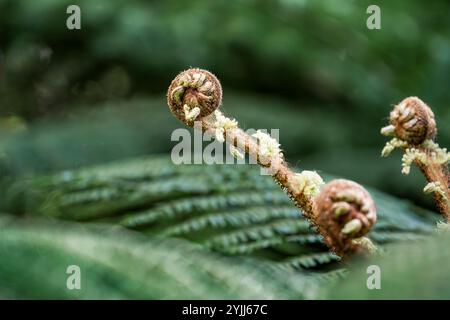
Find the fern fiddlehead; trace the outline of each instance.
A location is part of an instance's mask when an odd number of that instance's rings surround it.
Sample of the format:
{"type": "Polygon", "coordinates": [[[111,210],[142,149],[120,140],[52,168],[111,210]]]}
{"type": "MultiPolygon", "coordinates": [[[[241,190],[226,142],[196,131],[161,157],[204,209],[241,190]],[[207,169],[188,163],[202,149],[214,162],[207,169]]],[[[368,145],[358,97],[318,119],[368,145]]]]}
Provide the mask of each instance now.
{"type": "Polygon", "coordinates": [[[324,182],[318,173],[306,170],[299,173],[292,171],[287,164],[278,142],[267,134],[259,131],[251,136],[238,127],[238,122],[225,116],[219,109],[222,102],[222,90],[219,80],[208,71],[194,68],[181,72],[172,82],[168,90],[167,96],[169,108],[176,117],[187,125],[212,134],[218,142],[229,142],[231,154],[238,158],[243,158],[245,153],[257,161],[259,165],[265,168],[275,181],[288,195],[298,208],[302,210],[304,215],[323,238],[328,247],[339,256],[343,256],[349,253],[365,251],[373,246],[367,238],[361,239],[369,232],[376,220],[376,213],[375,206],[368,192],[361,186],[355,183],[340,180],[336,183],[332,182],[325,186],[321,193],[320,188],[324,182]],[[335,213],[330,214],[329,201],[337,201],[344,207],[338,210],[341,216],[337,217],[335,213]],[[330,196],[330,190],[343,196],[330,196]]]}
{"type": "Polygon", "coordinates": [[[364,188],[355,182],[343,179],[336,179],[324,186],[321,191],[316,200],[318,207],[316,211],[317,216],[316,219],[320,225],[326,225],[329,232],[326,236],[334,238],[328,241],[337,244],[346,251],[350,250],[348,247],[358,246],[359,242],[349,241],[349,239],[360,238],[369,232],[376,222],[376,211],[375,204],[370,195],[364,188]]]}
{"type": "Polygon", "coordinates": [[[424,193],[433,193],[439,210],[446,221],[450,223],[450,175],[448,169],[448,164],[450,160],[450,153],[444,148],[440,148],[438,144],[434,142],[437,132],[435,117],[430,107],[417,97],[408,97],[395,106],[390,115],[390,125],[381,129],[381,134],[394,137],[387,143],[382,152],[382,156],[387,156],[396,148],[400,148],[405,152],[402,159],[402,174],[409,174],[411,165],[413,164],[417,165],[427,179],[428,183],[424,189],[424,193]]]}
{"type": "Polygon", "coordinates": [[[172,82],[168,90],[168,104],[173,114],[181,121],[191,127],[196,118],[202,118],[209,115],[217,109],[218,109],[222,102],[222,89],[219,80],[211,73],[205,70],[197,69],[190,69],[179,74],[172,82]]]}

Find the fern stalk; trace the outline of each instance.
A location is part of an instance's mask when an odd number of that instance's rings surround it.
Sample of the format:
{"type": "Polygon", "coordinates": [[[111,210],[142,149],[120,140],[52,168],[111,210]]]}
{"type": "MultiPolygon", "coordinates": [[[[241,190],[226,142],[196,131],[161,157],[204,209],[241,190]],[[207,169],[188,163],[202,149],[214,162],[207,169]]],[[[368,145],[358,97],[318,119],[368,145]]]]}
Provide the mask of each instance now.
{"type": "Polygon", "coordinates": [[[238,122],[234,119],[227,118],[219,109],[222,99],[222,90],[219,80],[208,71],[200,69],[190,69],[180,73],[172,82],[167,93],[169,108],[175,116],[187,125],[211,134],[220,142],[227,141],[230,145],[230,152],[237,158],[244,158],[243,153],[247,154],[268,172],[321,235],[329,248],[340,257],[351,252],[363,252],[372,247],[368,241],[360,241],[370,230],[376,221],[376,212],[374,203],[368,192],[361,186],[353,182],[345,180],[337,180],[329,183],[324,192],[320,192],[320,188],[323,183],[322,178],[314,171],[304,171],[297,173],[290,169],[285,160],[279,144],[276,140],[259,130],[251,136],[238,127],[238,122]]]}

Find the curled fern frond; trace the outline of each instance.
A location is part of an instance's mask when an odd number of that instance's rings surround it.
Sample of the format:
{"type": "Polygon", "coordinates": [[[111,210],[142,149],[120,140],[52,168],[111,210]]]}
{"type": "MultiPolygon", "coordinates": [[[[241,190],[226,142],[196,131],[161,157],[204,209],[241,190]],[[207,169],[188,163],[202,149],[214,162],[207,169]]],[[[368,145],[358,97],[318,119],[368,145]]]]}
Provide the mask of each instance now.
{"type": "Polygon", "coordinates": [[[444,148],[440,148],[438,144],[434,142],[437,132],[435,117],[430,107],[417,97],[408,97],[395,106],[390,115],[390,125],[381,129],[381,134],[395,137],[389,142],[388,142],[382,152],[382,156],[387,156],[396,148],[400,148],[405,152],[402,159],[402,174],[409,174],[411,165],[413,164],[417,165],[427,179],[428,183],[424,188],[424,192],[433,194],[438,208],[444,218],[448,222],[450,222],[450,175],[448,167],[450,160],[450,153],[444,148]]]}

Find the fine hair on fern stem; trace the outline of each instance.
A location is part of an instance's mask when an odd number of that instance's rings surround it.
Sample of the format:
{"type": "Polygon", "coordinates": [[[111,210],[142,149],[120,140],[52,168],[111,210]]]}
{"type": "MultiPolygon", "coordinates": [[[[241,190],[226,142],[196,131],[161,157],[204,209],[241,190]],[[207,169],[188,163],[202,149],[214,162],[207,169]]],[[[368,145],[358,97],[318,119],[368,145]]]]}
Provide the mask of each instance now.
{"type": "Polygon", "coordinates": [[[430,107],[417,97],[408,97],[395,106],[390,115],[390,125],[381,129],[381,134],[393,137],[386,145],[382,151],[382,156],[387,156],[396,148],[403,150],[404,154],[402,160],[402,174],[409,174],[411,165],[416,164],[425,176],[428,182],[424,189],[424,193],[433,193],[439,210],[448,224],[450,221],[450,176],[448,168],[448,164],[450,159],[450,153],[444,148],[440,148],[434,140],[437,134],[437,128],[434,114],[430,107]]]}
{"type": "Polygon", "coordinates": [[[323,181],[318,173],[306,170],[299,173],[292,171],[287,164],[278,142],[267,134],[259,130],[253,135],[248,134],[238,127],[238,122],[225,116],[219,109],[222,103],[222,90],[219,80],[208,71],[194,68],[181,72],[172,82],[168,90],[167,96],[169,108],[174,115],[186,125],[200,129],[214,136],[220,142],[227,142],[230,146],[231,153],[238,158],[243,158],[246,153],[266,170],[287,194],[297,207],[301,209],[304,215],[323,237],[326,244],[333,252],[340,256],[353,252],[365,252],[373,248],[371,241],[364,237],[370,230],[376,222],[376,211],[374,203],[369,194],[363,187],[353,182],[345,180],[335,180],[324,186],[322,192],[320,191],[323,181]]]}

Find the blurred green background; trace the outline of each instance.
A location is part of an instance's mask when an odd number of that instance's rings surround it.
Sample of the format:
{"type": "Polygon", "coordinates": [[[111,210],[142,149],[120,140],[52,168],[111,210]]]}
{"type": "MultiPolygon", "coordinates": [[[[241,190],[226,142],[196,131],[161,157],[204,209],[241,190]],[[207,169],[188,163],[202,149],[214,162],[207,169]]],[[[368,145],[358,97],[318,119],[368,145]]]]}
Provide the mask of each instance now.
{"type": "Polygon", "coordinates": [[[209,69],[220,78],[224,87],[224,110],[246,128],[280,128],[280,141],[290,162],[300,167],[333,173],[375,187],[432,209],[432,200],[421,192],[425,181],[417,170],[405,178],[400,172],[400,153],[384,160],[378,155],[386,140],[379,133],[393,105],[407,96],[418,95],[434,109],[439,127],[438,142],[443,146],[450,145],[450,18],[449,1],[332,1],[280,0],[276,1],[224,0],[205,1],[81,0],[0,0],[0,151],[2,176],[14,176],[25,173],[54,171],[134,156],[169,152],[175,143],[170,141],[171,130],[182,126],[169,112],[165,101],[166,87],[178,72],[191,66],[209,69]],[[80,5],[82,29],[71,31],[66,28],[66,7],[71,4],[80,5]],[[366,9],[372,3],[381,7],[382,30],[368,30],[366,9]]]}

